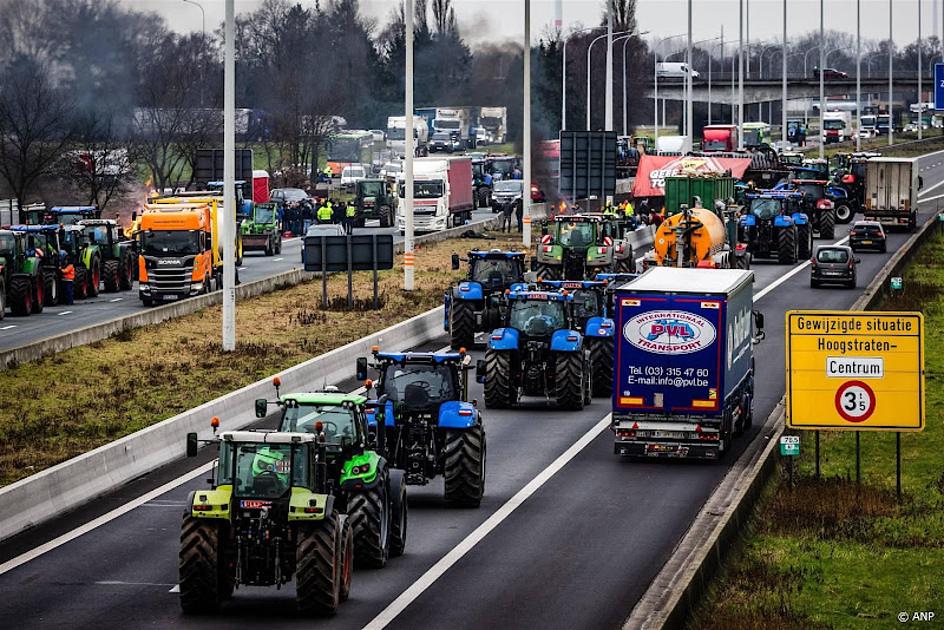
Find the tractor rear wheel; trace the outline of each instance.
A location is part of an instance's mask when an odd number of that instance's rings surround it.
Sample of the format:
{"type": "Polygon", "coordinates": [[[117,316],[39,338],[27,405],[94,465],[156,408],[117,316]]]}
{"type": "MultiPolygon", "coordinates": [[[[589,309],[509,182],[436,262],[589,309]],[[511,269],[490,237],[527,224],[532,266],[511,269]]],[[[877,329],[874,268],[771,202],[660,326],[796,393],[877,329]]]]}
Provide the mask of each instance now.
{"type": "Polygon", "coordinates": [[[484,429],[479,425],[465,430],[447,430],[444,451],[445,456],[444,473],[444,498],[447,504],[457,507],[479,508],[485,490],[486,442],[484,429]]]}
{"type": "Polygon", "coordinates": [[[130,254],[123,257],[123,262],[121,267],[120,290],[130,290],[133,286],[135,271],[135,266],[136,258],[130,254]]]}
{"type": "Polygon", "coordinates": [[[450,310],[450,345],[452,349],[467,348],[471,348],[474,341],[475,325],[475,318],[472,305],[464,301],[453,299],[450,310]]]}
{"type": "Polygon", "coordinates": [[[87,271],[84,266],[76,265],[74,266],[75,276],[73,283],[74,291],[74,299],[84,299],[88,297],[87,271]]]}
{"type": "Polygon", "coordinates": [[[812,226],[808,223],[797,226],[798,258],[804,260],[810,258],[812,254],[813,238],[812,226]]]}
{"type": "Polygon", "coordinates": [[[57,273],[54,270],[50,273],[44,273],[44,306],[53,306],[57,304],[59,299],[58,282],[57,273]]]}
{"type": "Polygon", "coordinates": [[[339,539],[342,533],[340,520],[336,512],[332,512],[322,521],[314,525],[300,528],[297,534],[296,561],[296,603],[301,613],[322,616],[330,616],[336,614],[340,601],[340,588],[343,559],[338,551],[341,547],[339,539]]]}
{"type": "Polygon", "coordinates": [[[557,353],[555,362],[556,376],[556,390],[555,395],[558,406],[564,409],[573,410],[581,410],[584,405],[584,388],[586,381],[584,373],[584,364],[582,351],[575,352],[557,353]]]}
{"type": "Polygon", "coordinates": [[[406,484],[404,478],[404,474],[402,470],[390,469],[390,479],[391,515],[390,553],[391,557],[399,557],[404,553],[406,542],[408,519],[408,509],[406,484]]]}
{"type": "Polygon", "coordinates": [[[610,397],[612,393],[613,376],[614,344],[612,338],[593,338],[587,340],[590,356],[592,391],[594,397],[610,397]]]}
{"type": "Polygon", "coordinates": [[[46,299],[45,294],[45,281],[41,272],[32,279],[33,285],[32,313],[37,314],[42,313],[45,306],[46,299]]]}
{"type": "Polygon", "coordinates": [[[355,559],[358,567],[383,568],[388,560],[390,551],[390,515],[389,476],[385,468],[378,471],[379,481],[373,488],[352,494],[348,502],[348,514],[354,534],[355,559]]]}
{"type": "Polygon", "coordinates": [[[115,259],[109,259],[104,262],[102,270],[104,285],[104,290],[106,293],[117,292],[120,286],[120,275],[121,271],[119,261],[115,259]]]}
{"type": "Polygon", "coordinates": [[[834,209],[829,209],[822,212],[820,219],[820,230],[819,228],[820,238],[827,239],[833,239],[835,236],[835,229],[836,217],[834,209]]]}
{"type": "Polygon", "coordinates": [[[184,613],[195,614],[216,612],[227,589],[223,573],[225,569],[221,562],[221,546],[219,526],[216,522],[197,519],[186,513],[182,524],[178,565],[180,604],[184,613]]]}
{"type": "Polygon", "coordinates": [[[339,600],[343,602],[349,598],[354,567],[354,546],[353,529],[350,522],[350,518],[343,514],[340,518],[342,519],[341,535],[339,538],[339,545],[338,556],[341,560],[341,572],[339,586],[339,600]]]}
{"type": "Polygon", "coordinates": [[[778,233],[778,262],[781,264],[795,264],[797,260],[796,226],[790,226],[781,228],[778,233]]]}
{"type": "Polygon", "coordinates": [[[89,269],[89,273],[87,277],[88,281],[88,297],[95,297],[99,294],[100,290],[101,268],[100,263],[98,258],[93,258],[89,269]]]}
{"type": "Polygon", "coordinates": [[[5,318],[6,300],[6,294],[5,285],[1,276],[0,279],[0,322],[5,318]]]}
{"type": "Polygon", "coordinates": [[[487,350],[485,355],[486,369],[486,374],[484,386],[485,407],[499,409],[509,407],[517,401],[516,390],[512,382],[512,357],[510,351],[503,351],[487,350]]]}
{"type": "Polygon", "coordinates": [[[9,298],[12,314],[16,316],[28,316],[32,311],[32,289],[29,277],[14,277],[11,281],[9,294],[9,298]]]}

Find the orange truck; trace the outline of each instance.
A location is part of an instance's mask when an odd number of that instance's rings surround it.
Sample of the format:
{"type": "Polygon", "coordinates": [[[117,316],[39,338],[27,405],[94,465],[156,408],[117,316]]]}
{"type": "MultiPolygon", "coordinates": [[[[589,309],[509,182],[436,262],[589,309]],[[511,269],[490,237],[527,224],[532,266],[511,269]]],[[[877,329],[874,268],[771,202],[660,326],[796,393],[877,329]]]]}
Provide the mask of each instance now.
{"type": "Polygon", "coordinates": [[[139,243],[139,297],[145,306],[166,301],[174,301],[209,292],[218,287],[222,277],[222,259],[218,239],[216,203],[187,202],[147,204],[139,218],[140,224],[137,238],[139,243]]]}

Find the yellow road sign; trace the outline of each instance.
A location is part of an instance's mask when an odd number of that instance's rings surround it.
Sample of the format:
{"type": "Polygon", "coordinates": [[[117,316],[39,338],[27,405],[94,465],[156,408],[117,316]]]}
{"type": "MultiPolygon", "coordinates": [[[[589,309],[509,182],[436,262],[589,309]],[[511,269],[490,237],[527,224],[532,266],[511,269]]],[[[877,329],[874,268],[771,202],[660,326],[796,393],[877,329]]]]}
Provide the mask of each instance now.
{"type": "Polygon", "coordinates": [[[925,422],[924,395],[924,321],[921,312],[839,311],[811,311],[786,312],[786,360],[787,426],[797,429],[835,429],[885,431],[923,431],[925,422]]]}

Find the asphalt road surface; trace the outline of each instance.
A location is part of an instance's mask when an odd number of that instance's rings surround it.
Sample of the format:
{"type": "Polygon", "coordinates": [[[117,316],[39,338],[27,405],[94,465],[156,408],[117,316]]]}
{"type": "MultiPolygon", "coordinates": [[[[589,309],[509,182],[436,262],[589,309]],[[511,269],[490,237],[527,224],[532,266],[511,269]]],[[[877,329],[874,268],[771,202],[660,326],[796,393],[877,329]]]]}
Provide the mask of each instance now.
{"type": "MultiPolygon", "coordinates": [[[[443,506],[441,481],[409,489],[409,529],[406,553],[381,570],[355,572],[351,598],[333,619],[310,621],[293,613],[293,589],[242,588],[218,616],[197,618],[182,616],[175,592],[180,519],[189,490],[201,486],[206,473],[187,473],[209,459],[181,460],[71,514],[5,542],[0,554],[0,617],[22,627],[205,627],[214,628],[291,627],[360,628],[364,627],[423,628],[611,628],[620,626],[730,465],[750,440],[763,438],[757,428],[735,443],[735,450],[722,463],[634,462],[615,457],[606,419],[610,402],[599,398],[581,412],[560,412],[533,398],[523,410],[484,411],[488,442],[487,495],[479,510],[456,510],[443,506]],[[98,527],[76,528],[100,516],[98,527]]],[[[769,415],[784,391],[784,311],[795,308],[847,309],[907,235],[892,233],[887,254],[862,253],[858,289],[810,289],[808,262],[793,267],[756,263],[755,305],[766,315],[767,337],[756,349],[756,426],[769,415]]],[[[923,172],[926,189],[944,180],[944,165],[927,163],[923,172]]],[[[927,192],[920,221],[933,211],[944,186],[927,192]]],[[[481,386],[473,385],[472,396],[482,401],[481,386]]],[[[442,347],[443,339],[426,347],[442,347]]]]}
{"type": "MultiPolygon", "coordinates": [[[[113,293],[100,293],[98,297],[76,301],[73,305],[48,307],[41,314],[24,317],[12,317],[8,312],[7,317],[0,322],[0,351],[8,350],[49,337],[138,312],[149,307],[143,306],[138,296],[137,283],[132,290],[113,293]]],[[[241,283],[256,280],[301,267],[301,256],[302,242],[301,237],[283,240],[282,254],[268,258],[261,252],[246,252],[239,273],[241,283]]],[[[395,243],[403,240],[396,227],[379,228],[376,221],[368,221],[368,226],[354,231],[359,234],[393,234],[395,243]]],[[[473,212],[473,221],[493,216],[489,209],[473,212]]]]}

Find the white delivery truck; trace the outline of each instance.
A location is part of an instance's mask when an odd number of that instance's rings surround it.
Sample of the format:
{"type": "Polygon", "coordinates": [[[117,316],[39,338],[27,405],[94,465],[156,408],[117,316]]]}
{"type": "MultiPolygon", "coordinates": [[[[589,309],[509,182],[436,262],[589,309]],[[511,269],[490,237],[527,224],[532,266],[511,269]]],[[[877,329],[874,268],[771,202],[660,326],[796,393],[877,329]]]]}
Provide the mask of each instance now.
{"type": "MultiPolygon", "coordinates": [[[[418,158],[414,160],[414,231],[419,232],[439,231],[462,224],[471,219],[473,207],[472,170],[471,158],[457,156],[455,157],[434,157],[418,158]]],[[[405,189],[403,172],[398,175],[397,196],[397,224],[401,235],[405,230],[405,189]]]]}
{"type": "MultiPolygon", "coordinates": [[[[405,157],[405,140],[406,116],[388,116],[386,146],[398,157],[405,157]]],[[[429,138],[429,129],[425,118],[421,116],[413,116],[415,146],[417,155],[428,155],[427,147],[429,138]]]]}
{"type": "Polygon", "coordinates": [[[913,231],[917,222],[918,195],[923,183],[919,173],[919,158],[874,157],[868,159],[866,166],[864,203],[863,215],[866,220],[874,220],[888,226],[906,227],[909,231],[913,231]]]}
{"type": "Polygon", "coordinates": [[[828,111],[823,114],[822,127],[822,139],[825,144],[841,142],[851,139],[852,134],[852,112],[848,111],[828,111]]]}
{"type": "Polygon", "coordinates": [[[507,107],[482,107],[479,114],[479,126],[485,129],[487,133],[487,142],[494,144],[502,144],[506,142],[507,136],[507,107]]]}
{"type": "Polygon", "coordinates": [[[473,119],[473,107],[438,107],[436,110],[436,115],[433,121],[433,132],[447,132],[453,135],[457,135],[463,143],[467,143],[469,148],[473,148],[472,143],[471,128],[476,123],[473,119]]]}

